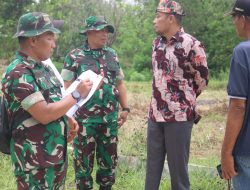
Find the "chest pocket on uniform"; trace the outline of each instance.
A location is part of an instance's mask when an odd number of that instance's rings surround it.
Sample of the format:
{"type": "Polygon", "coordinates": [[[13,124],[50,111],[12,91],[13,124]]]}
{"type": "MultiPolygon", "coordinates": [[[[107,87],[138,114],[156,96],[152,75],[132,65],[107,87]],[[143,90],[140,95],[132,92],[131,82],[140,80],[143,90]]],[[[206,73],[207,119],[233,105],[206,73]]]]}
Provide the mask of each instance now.
{"type": "Polygon", "coordinates": [[[79,75],[83,72],[88,70],[92,70],[93,72],[98,73],[98,68],[96,64],[96,60],[90,55],[86,55],[82,57],[76,62],[78,62],[81,69],[80,73],[77,74],[79,75]]]}
{"type": "Polygon", "coordinates": [[[61,96],[60,89],[62,84],[60,82],[57,78],[54,73],[51,73],[54,71],[47,70],[47,72],[42,71],[38,70],[34,70],[36,71],[32,71],[35,77],[36,82],[46,100],[49,100],[49,102],[53,102],[50,97],[53,93],[53,95],[57,94],[60,96],[61,96]]]}
{"type": "Polygon", "coordinates": [[[119,74],[120,68],[119,64],[116,60],[114,56],[114,55],[109,52],[108,52],[105,57],[105,61],[107,65],[106,64],[107,68],[107,73],[109,80],[110,83],[114,84],[116,80],[117,75],[119,74]]]}

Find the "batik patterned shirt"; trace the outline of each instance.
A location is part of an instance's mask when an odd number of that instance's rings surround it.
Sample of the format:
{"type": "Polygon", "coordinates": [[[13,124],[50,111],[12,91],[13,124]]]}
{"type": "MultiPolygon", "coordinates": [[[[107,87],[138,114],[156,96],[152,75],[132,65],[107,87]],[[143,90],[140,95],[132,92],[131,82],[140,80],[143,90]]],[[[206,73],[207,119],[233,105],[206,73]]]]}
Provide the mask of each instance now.
{"type": "Polygon", "coordinates": [[[208,83],[208,70],[205,52],[202,44],[196,39],[182,30],[180,30],[168,41],[163,37],[157,37],[153,42],[152,60],[153,74],[153,80],[152,87],[153,91],[149,111],[149,118],[157,122],[166,122],[187,121],[194,120],[196,116],[196,99],[208,83]]]}
{"type": "Polygon", "coordinates": [[[61,98],[60,83],[52,70],[41,63],[36,61],[22,53],[18,52],[15,60],[11,62],[4,72],[2,80],[2,91],[6,98],[8,106],[8,115],[12,122],[12,138],[10,147],[11,149],[11,158],[17,175],[19,171],[27,171],[33,169],[44,167],[52,167],[58,164],[61,164],[65,162],[67,144],[66,137],[67,132],[65,118],[62,117],[45,125],[40,123],[30,115],[27,111],[31,106],[41,101],[45,101],[48,103],[58,102],[61,98]]]}

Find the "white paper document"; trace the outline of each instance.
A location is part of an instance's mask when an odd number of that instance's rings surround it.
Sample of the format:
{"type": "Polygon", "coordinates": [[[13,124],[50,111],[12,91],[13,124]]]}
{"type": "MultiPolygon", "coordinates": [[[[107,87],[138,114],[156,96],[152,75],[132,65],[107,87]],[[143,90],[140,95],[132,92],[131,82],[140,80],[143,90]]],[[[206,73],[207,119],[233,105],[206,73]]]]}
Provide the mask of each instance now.
{"type": "Polygon", "coordinates": [[[97,75],[97,74],[90,70],[88,70],[84,72],[68,87],[70,88],[66,89],[66,93],[64,94],[68,95],[72,93],[76,88],[80,81],[86,79],[90,79],[93,83],[93,85],[87,97],[83,99],[80,100],[80,101],[70,108],[66,114],[68,117],[72,117],[74,115],[78,108],[85,104],[91,97],[94,93],[98,86],[102,80],[103,77],[101,75],[97,75]]]}

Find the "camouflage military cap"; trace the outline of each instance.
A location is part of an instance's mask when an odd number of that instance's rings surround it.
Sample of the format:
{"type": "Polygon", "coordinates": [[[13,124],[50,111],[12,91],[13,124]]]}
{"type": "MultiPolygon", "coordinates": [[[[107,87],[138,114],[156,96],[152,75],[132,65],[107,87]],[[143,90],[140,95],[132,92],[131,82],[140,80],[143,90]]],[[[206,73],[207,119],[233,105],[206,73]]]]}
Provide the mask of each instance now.
{"type": "Polygon", "coordinates": [[[105,28],[106,26],[108,30],[111,33],[115,32],[114,31],[114,27],[111,25],[109,25],[105,18],[102,16],[91,16],[89,17],[85,20],[85,26],[80,32],[80,34],[84,34],[85,35],[87,31],[94,30],[101,30],[105,28]]]}
{"type": "Polygon", "coordinates": [[[169,14],[176,14],[178,15],[185,16],[185,14],[181,6],[178,2],[170,0],[160,0],[160,1],[156,10],[156,12],[161,12],[169,14]]]}
{"type": "MultiPolygon", "coordinates": [[[[18,22],[17,28],[17,32],[16,33],[13,37],[14,38],[21,36],[27,37],[31,37],[36,36],[48,31],[55,33],[60,33],[60,30],[56,29],[53,22],[50,18],[48,14],[39,12],[31,12],[33,13],[28,13],[21,16],[18,22]]],[[[58,28],[60,24],[64,24],[61,22],[56,22],[55,24],[59,25],[58,26],[58,28]]]]}

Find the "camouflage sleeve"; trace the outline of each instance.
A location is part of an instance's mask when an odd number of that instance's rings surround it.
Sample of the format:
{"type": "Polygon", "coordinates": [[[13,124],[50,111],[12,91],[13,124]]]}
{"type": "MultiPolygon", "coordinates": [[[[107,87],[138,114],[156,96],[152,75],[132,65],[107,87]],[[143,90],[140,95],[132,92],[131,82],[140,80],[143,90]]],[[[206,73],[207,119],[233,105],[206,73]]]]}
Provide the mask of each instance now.
{"type": "Polygon", "coordinates": [[[27,70],[22,73],[16,74],[17,71],[11,72],[12,73],[10,76],[11,80],[9,80],[11,83],[11,85],[9,85],[8,90],[9,94],[11,95],[13,99],[19,101],[21,104],[24,110],[28,110],[30,107],[36,103],[44,100],[44,98],[38,87],[32,74],[27,70]]]}
{"type": "Polygon", "coordinates": [[[120,63],[117,55],[116,54],[116,59],[118,64],[120,68],[116,74],[117,78],[117,80],[124,80],[125,77],[122,69],[120,65],[120,63]]]}
{"type": "Polygon", "coordinates": [[[123,71],[121,67],[117,73],[117,80],[124,80],[125,77],[123,71]]]}
{"type": "Polygon", "coordinates": [[[75,62],[75,59],[76,57],[73,52],[70,52],[65,58],[64,62],[64,66],[61,72],[61,75],[64,81],[72,81],[76,79],[76,75],[77,65],[75,62]]]}
{"type": "Polygon", "coordinates": [[[124,80],[125,77],[122,69],[120,64],[118,56],[115,50],[112,49],[113,51],[116,62],[118,63],[119,69],[116,73],[117,80],[124,80]]]}
{"type": "Polygon", "coordinates": [[[191,59],[193,70],[194,68],[193,72],[195,76],[194,77],[194,88],[197,95],[197,96],[204,90],[208,83],[208,77],[209,79],[208,72],[209,74],[208,69],[205,51],[204,49],[205,49],[202,43],[198,41],[195,41],[195,43],[191,51],[192,51],[190,59],[191,59]]]}

